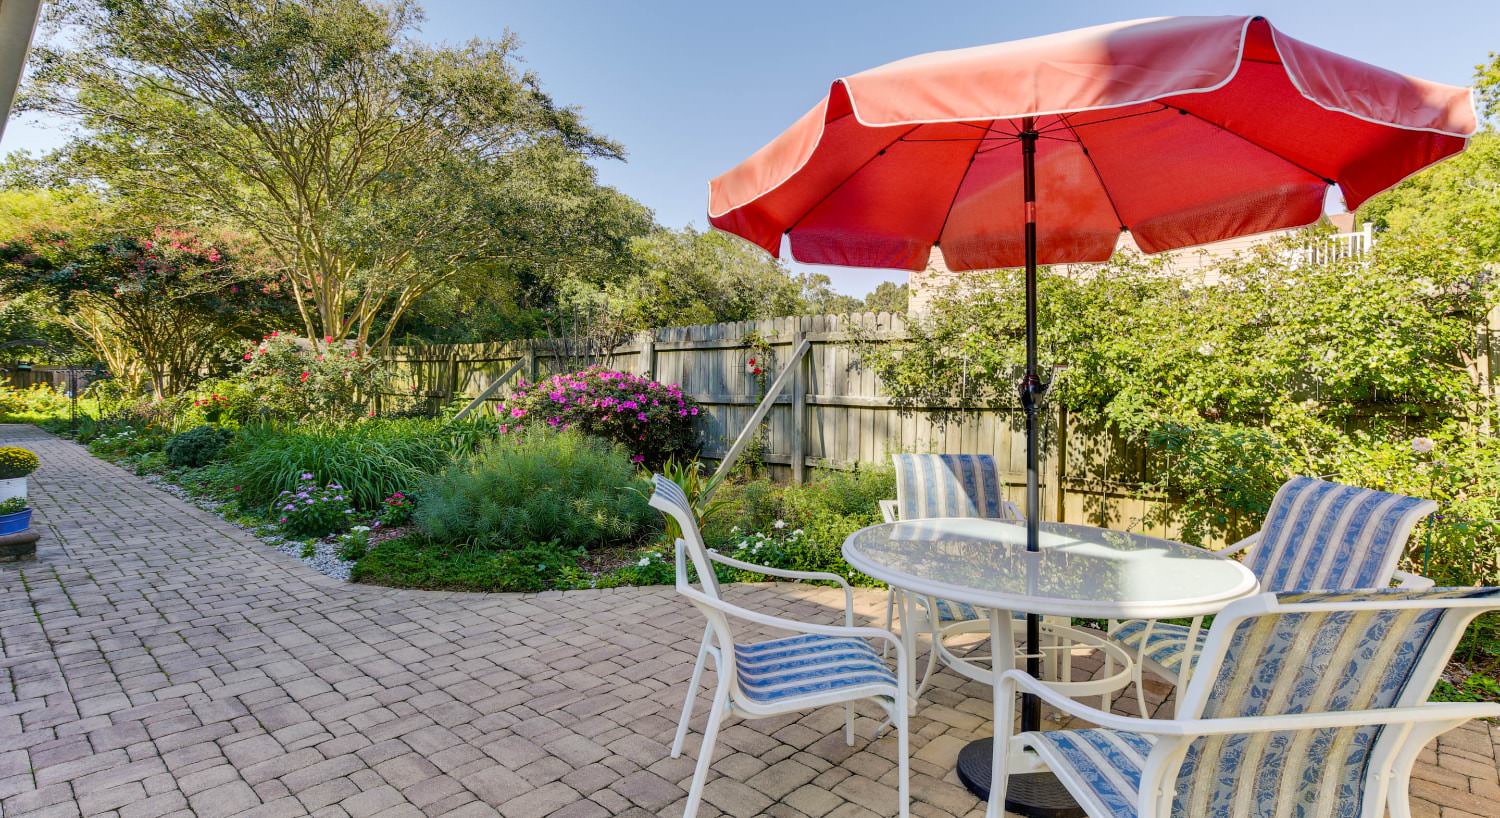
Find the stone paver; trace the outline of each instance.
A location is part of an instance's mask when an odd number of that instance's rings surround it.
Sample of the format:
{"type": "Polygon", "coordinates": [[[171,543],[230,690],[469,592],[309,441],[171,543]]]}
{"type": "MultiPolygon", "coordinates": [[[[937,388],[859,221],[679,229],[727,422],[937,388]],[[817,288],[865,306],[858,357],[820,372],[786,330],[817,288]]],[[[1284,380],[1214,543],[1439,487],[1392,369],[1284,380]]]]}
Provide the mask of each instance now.
{"type": "MultiPolygon", "coordinates": [[[[250,535],[65,442],[25,426],[0,426],[0,443],[33,447],[44,463],[31,482],[37,524],[43,531],[37,562],[0,568],[0,815],[221,816],[500,816],[507,818],[680,815],[693,760],[667,754],[702,626],[700,617],[668,588],[636,588],[520,596],[399,591],[338,583],[275,552],[250,535]]],[[[701,814],[807,817],[894,814],[894,736],[870,742],[878,710],[862,709],[855,748],[842,744],[838,709],[767,720],[733,722],[724,732],[701,814]]],[[[982,814],[952,773],[953,759],[967,740],[990,733],[988,690],[943,673],[913,723],[913,814],[934,818],[982,814]]],[[[1414,815],[1441,818],[1493,815],[1500,798],[1496,759],[1500,736],[1490,725],[1473,724],[1449,734],[1424,752],[1413,781],[1414,815]]],[[[727,591],[744,604],[809,621],[837,621],[840,598],[824,588],[746,585],[727,591]]],[[[881,594],[860,593],[860,612],[873,619],[884,607],[881,594]]]]}

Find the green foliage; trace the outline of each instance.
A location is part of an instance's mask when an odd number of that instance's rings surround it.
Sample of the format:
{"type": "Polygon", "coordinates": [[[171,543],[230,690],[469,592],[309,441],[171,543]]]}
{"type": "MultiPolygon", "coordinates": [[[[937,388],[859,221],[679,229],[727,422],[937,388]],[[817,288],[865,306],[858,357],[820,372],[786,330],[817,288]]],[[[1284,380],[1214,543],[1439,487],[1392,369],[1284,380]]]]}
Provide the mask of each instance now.
{"type": "Polygon", "coordinates": [[[219,458],[234,436],[233,432],[225,428],[209,425],[204,425],[175,435],[167,440],[164,450],[168,464],[177,468],[194,468],[201,467],[219,458]]]}
{"type": "Polygon", "coordinates": [[[448,448],[443,425],[434,421],[389,421],[377,420],[347,425],[309,425],[252,424],[243,428],[228,451],[238,477],[240,504],[245,508],[266,507],[280,492],[297,487],[303,473],[311,473],[319,484],[336,483],[346,487],[356,509],[372,511],[379,508],[386,497],[420,484],[427,474],[439,472],[451,461],[452,451],[448,448]]]}
{"type": "MultiPolygon", "coordinates": [[[[1128,253],[1085,273],[1042,276],[1039,316],[1043,366],[1060,365],[1049,399],[1067,408],[1073,420],[1101,433],[1119,432],[1142,454],[1139,473],[1123,474],[1117,463],[1076,458],[1073,466],[1168,493],[1181,503],[1156,513],[1183,525],[1190,540],[1221,539],[1257,522],[1276,485],[1292,473],[1338,475],[1349,450],[1364,445],[1356,430],[1367,430],[1370,440],[1408,440],[1482,404],[1472,375],[1474,329],[1496,294],[1463,245],[1424,233],[1387,233],[1367,258],[1303,264],[1323,238],[1315,231],[1220,264],[1204,284],[1191,286],[1153,262],[1128,253]]],[[[1015,271],[1000,271],[940,296],[930,317],[915,324],[906,343],[864,345],[861,360],[875,370],[899,407],[954,406],[937,414],[950,421],[974,406],[1014,406],[1014,383],[1023,360],[1021,280],[1015,271]]]]}
{"type": "Polygon", "coordinates": [[[303,473],[295,487],[279,493],[272,505],[271,511],[284,531],[292,537],[323,537],[349,528],[354,511],[347,493],[342,485],[332,482],[320,485],[311,473],[303,473]]]}
{"type": "Polygon", "coordinates": [[[394,587],[440,590],[496,592],[533,592],[570,587],[582,578],[577,565],[582,556],[581,549],[563,547],[555,542],[518,544],[515,548],[496,550],[463,545],[432,543],[417,535],[383,541],[375,545],[352,569],[352,580],[359,582],[394,587]]]}
{"type": "Polygon", "coordinates": [[[470,464],[456,465],[424,487],[414,523],[436,543],[473,545],[500,550],[519,548],[534,543],[556,540],[571,547],[596,548],[634,543],[647,533],[656,516],[639,492],[642,482],[625,451],[607,442],[572,431],[550,433],[541,429],[499,440],[482,449],[470,464]]]}
{"type": "Polygon", "coordinates": [[[0,420],[13,423],[22,422],[34,423],[47,418],[58,418],[67,416],[70,406],[68,399],[60,394],[47,383],[38,383],[27,389],[18,389],[0,385],[0,420]]]}
{"type": "Polygon", "coordinates": [[[794,275],[786,265],[736,237],[717,231],[698,232],[690,227],[680,231],[660,230],[632,241],[631,251],[640,263],[641,275],[616,284],[611,295],[628,326],[641,328],[735,321],[804,313],[810,306],[803,289],[809,282],[794,275]]]}
{"type": "MultiPolygon", "coordinates": [[[[895,497],[894,471],[887,468],[843,472],[825,471],[803,486],[777,486],[765,480],[726,485],[716,497],[724,505],[705,526],[705,540],[730,556],[771,567],[826,571],[839,574],[855,584],[871,584],[873,580],[853,570],[843,560],[841,550],[844,540],[857,529],[882,522],[878,501],[895,497]]],[[[753,579],[752,575],[726,570],[720,574],[727,581],[753,579]]]]}
{"type": "Polygon", "coordinates": [[[40,464],[39,458],[32,451],[19,447],[7,446],[0,448],[0,479],[12,479],[26,476],[36,471],[40,464]]]}
{"type": "Polygon", "coordinates": [[[533,384],[520,383],[519,388],[496,408],[502,433],[541,428],[572,429],[617,443],[630,451],[633,462],[654,466],[672,457],[689,457],[697,452],[697,436],[691,424],[700,411],[699,406],[676,385],[665,385],[635,374],[594,367],[582,371],[554,376],[533,384]]]}
{"type": "Polygon", "coordinates": [[[904,315],[909,308],[910,286],[907,282],[898,284],[888,281],[878,283],[877,288],[866,295],[863,306],[865,310],[877,312],[890,312],[904,315]]]}
{"type": "Polygon", "coordinates": [[[244,354],[241,369],[224,384],[226,412],[237,419],[345,421],[368,415],[368,405],[386,381],[386,370],[356,351],[333,347],[331,338],[324,338],[326,347],[320,350],[301,340],[293,333],[273,332],[244,354]]]}
{"type": "Polygon", "coordinates": [[[28,499],[24,496],[19,496],[0,501],[0,515],[5,515],[18,513],[29,507],[28,499]]]}

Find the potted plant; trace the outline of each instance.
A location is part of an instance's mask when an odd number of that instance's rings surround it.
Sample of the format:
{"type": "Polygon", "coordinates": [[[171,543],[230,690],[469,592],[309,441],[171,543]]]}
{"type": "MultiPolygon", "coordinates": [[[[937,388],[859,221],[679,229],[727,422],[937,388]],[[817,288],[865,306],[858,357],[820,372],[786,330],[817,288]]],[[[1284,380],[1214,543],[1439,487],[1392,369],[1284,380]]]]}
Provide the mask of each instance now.
{"type": "Polygon", "coordinates": [[[0,501],[0,536],[16,534],[26,531],[29,527],[32,511],[28,504],[27,497],[13,497],[0,501]]]}
{"type": "Polygon", "coordinates": [[[16,498],[24,498],[28,496],[27,477],[39,467],[39,460],[35,454],[27,449],[16,447],[0,447],[0,501],[16,498]]]}

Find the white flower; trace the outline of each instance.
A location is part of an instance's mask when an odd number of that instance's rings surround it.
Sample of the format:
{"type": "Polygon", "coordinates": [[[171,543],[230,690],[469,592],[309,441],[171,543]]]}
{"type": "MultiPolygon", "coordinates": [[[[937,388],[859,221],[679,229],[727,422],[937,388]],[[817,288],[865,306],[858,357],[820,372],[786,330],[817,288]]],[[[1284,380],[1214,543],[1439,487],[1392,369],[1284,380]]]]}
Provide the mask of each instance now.
{"type": "Polygon", "coordinates": [[[351,531],[356,532],[368,532],[372,530],[370,526],[359,525],[351,527],[351,531]]]}
{"type": "Polygon", "coordinates": [[[645,567],[649,565],[651,561],[649,556],[645,556],[640,559],[637,563],[638,567],[645,567]]]}
{"type": "Polygon", "coordinates": [[[773,522],[773,527],[779,530],[786,528],[787,524],[785,520],[778,519],[773,522]]]}
{"type": "Polygon", "coordinates": [[[1211,343],[1204,342],[1198,349],[1199,354],[1206,357],[1211,356],[1215,353],[1215,346],[1211,343]]]}
{"type": "Polygon", "coordinates": [[[1417,437],[1412,440],[1410,445],[1413,452],[1417,454],[1427,454],[1435,450],[1436,442],[1430,438],[1424,437],[1417,437]]]}
{"type": "Polygon", "coordinates": [[[791,534],[792,537],[800,537],[804,535],[804,530],[799,528],[792,531],[791,534]]]}
{"type": "Polygon", "coordinates": [[[742,530],[738,525],[731,527],[730,532],[733,533],[738,533],[742,530]]]}

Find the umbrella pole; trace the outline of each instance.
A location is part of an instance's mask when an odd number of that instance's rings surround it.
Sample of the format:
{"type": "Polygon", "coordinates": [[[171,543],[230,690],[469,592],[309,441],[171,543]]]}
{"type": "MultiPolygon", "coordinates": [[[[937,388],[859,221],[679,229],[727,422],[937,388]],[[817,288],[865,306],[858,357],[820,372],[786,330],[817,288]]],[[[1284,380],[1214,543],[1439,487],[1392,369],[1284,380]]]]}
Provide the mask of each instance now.
{"type": "MultiPolygon", "coordinates": [[[[1024,281],[1025,297],[1025,372],[1018,386],[1020,402],[1025,412],[1027,483],[1026,502],[1027,551],[1039,552],[1039,534],[1040,508],[1038,416],[1040,400],[1047,388],[1038,371],[1037,282],[1037,247],[1035,155],[1038,136],[1032,119],[1026,118],[1020,137],[1022,157],[1025,216],[1024,235],[1025,257],[1024,281]]],[[[1027,672],[1034,677],[1041,676],[1040,647],[1040,616],[1028,613],[1026,620],[1027,672]]],[[[1022,731],[1040,730],[1040,700],[1028,692],[1022,699],[1022,731]]]]}
{"type": "MultiPolygon", "coordinates": [[[[1040,377],[1038,364],[1036,179],[1035,156],[1038,137],[1033,117],[1024,118],[1019,137],[1022,153],[1025,217],[1024,234],[1025,346],[1026,358],[1024,374],[1018,385],[1019,398],[1026,415],[1026,460],[1027,466],[1026,509],[1027,551],[1039,552],[1040,493],[1038,416],[1041,399],[1049,387],[1040,377]]],[[[1004,809],[1031,818],[1074,818],[1086,814],[1052,773],[1044,771],[1009,776],[1004,809]]],[[[969,744],[960,752],[957,764],[958,777],[972,793],[983,799],[989,799],[992,752],[1008,752],[1006,747],[995,747],[993,739],[980,739],[969,744]]],[[[1040,637],[1040,616],[1029,612],[1026,617],[1027,672],[1035,678],[1041,676],[1040,637]]],[[[1041,730],[1040,699],[1028,692],[1022,696],[1021,731],[1041,730]]],[[[999,655],[991,659],[999,668],[999,655]]]]}

